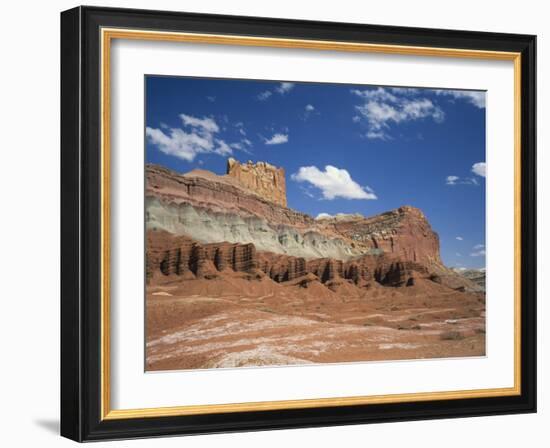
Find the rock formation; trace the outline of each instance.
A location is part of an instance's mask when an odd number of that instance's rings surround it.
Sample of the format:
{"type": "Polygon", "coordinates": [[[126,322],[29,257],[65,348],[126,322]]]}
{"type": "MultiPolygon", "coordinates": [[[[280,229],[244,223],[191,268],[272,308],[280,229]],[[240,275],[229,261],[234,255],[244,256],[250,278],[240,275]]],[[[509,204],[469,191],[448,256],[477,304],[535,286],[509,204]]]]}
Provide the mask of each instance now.
{"type": "Polygon", "coordinates": [[[433,230],[421,210],[410,206],[405,206],[376,216],[366,218],[359,215],[351,215],[346,219],[322,220],[327,225],[333,226],[335,232],[345,237],[362,248],[374,249],[393,254],[404,260],[416,262],[441,262],[439,251],[439,237],[433,230]]]}
{"type": "MultiPolygon", "coordinates": [[[[368,287],[374,282],[384,286],[399,287],[413,286],[418,279],[430,280],[436,283],[445,284],[440,278],[435,276],[426,265],[412,261],[404,261],[390,254],[379,254],[365,255],[349,261],[345,261],[326,258],[307,260],[303,258],[268,252],[258,252],[253,244],[225,243],[227,242],[202,244],[184,236],[176,236],[164,231],[147,230],[147,258],[146,269],[148,282],[154,279],[158,283],[195,279],[212,279],[224,274],[239,273],[250,274],[250,278],[259,278],[265,276],[278,283],[290,282],[303,277],[313,278],[328,286],[331,282],[342,280],[359,287],[368,287]]],[[[452,289],[462,289],[466,286],[473,290],[472,285],[463,282],[456,287],[445,285],[452,289]]]]}
{"type": "MultiPolygon", "coordinates": [[[[439,238],[420,209],[406,206],[371,217],[347,215],[318,219],[288,208],[258,194],[260,177],[275,179],[284,194],[284,171],[263,163],[242,165],[230,158],[228,169],[229,175],[219,176],[207,171],[198,170],[182,175],[154,165],[146,166],[146,228],[153,231],[164,231],[179,238],[176,249],[155,258],[162,260],[159,269],[164,274],[214,276],[228,267],[235,271],[248,271],[258,268],[276,282],[289,281],[311,273],[324,282],[342,278],[362,286],[373,281],[386,286],[405,286],[413,284],[419,278],[426,278],[456,290],[481,290],[480,286],[444,266],[439,255],[439,238]],[[248,257],[254,258],[240,266],[234,264],[248,257]],[[283,182],[274,174],[279,172],[283,182]]],[[[156,253],[154,246],[151,250],[151,256],[156,253]]]]}
{"type": "Polygon", "coordinates": [[[346,260],[368,253],[391,253],[410,261],[440,263],[438,237],[421,211],[412,207],[404,207],[369,218],[357,214],[331,219],[316,220],[308,215],[279,205],[257,195],[231,176],[218,176],[210,172],[198,170],[182,175],[154,165],[148,165],[146,169],[146,226],[150,229],[165,230],[176,235],[186,235],[202,243],[210,243],[224,241],[235,243],[253,243],[258,250],[284,254],[311,259],[325,257],[346,260]]]}
{"type": "Polygon", "coordinates": [[[236,179],[245,187],[255,192],[259,195],[268,200],[283,207],[287,206],[285,175],[284,169],[276,167],[266,162],[258,162],[255,164],[249,160],[246,164],[242,164],[233,158],[229,158],[227,164],[227,175],[236,179]]]}
{"type": "Polygon", "coordinates": [[[225,243],[201,244],[185,236],[175,236],[163,231],[147,231],[147,246],[146,277],[148,281],[164,276],[168,280],[173,279],[214,278],[220,273],[231,271],[235,272],[256,273],[258,266],[258,258],[253,244],[235,244],[225,243]]]}

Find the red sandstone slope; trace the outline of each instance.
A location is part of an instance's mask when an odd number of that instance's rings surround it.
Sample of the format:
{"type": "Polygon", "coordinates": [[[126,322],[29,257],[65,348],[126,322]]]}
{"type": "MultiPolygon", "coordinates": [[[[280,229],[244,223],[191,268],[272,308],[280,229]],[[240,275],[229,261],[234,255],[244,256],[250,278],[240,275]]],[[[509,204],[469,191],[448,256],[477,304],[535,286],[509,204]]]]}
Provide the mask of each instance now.
{"type": "Polygon", "coordinates": [[[371,217],[365,217],[358,215],[348,215],[341,218],[337,217],[322,220],[324,226],[354,242],[355,244],[372,249],[379,249],[385,253],[394,255],[404,260],[428,263],[432,262],[441,263],[439,251],[439,237],[432,229],[427,219],[421,210],[410,206],[405,206],[371,217]]]}
{"type": "Polygon", "coordinates": [[[335,292],[345,287],[347,292],[354,294],[355,288],[369,288],[378,285],[398,287],[432,283],[432,290],[449,291],[455,288],[442,282],[426,265],[417,262],[402,260],[392,255],[382,254],[368,254],[349,261],[336,260],[328,258],[309,260],[303,258],[257,251],[253,244],[221,243],[201,244],[185,236],[176,236],[164,231],[147,230],[147,255],[146,270],[148,283],[162,284],[192,280],[203,280],[224,279],[239,274],[240,278],[251,280],[260,280],[267,278],[277,283],[286,283],[306,287],[312,282],[319,282],[335,292]]]}

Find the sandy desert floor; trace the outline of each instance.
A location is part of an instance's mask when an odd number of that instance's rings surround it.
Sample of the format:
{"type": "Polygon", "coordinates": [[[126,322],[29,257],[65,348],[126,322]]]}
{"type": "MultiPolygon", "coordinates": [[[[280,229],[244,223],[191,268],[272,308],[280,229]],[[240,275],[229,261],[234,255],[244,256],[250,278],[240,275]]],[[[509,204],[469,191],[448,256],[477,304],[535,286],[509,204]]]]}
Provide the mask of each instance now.
{"type": "Polygon", "coordinates": [[[277,284],[268,279],[249,281],[237,276],[205,281],[195,280],[147,287],[146,370],[166,370],[302,364],[478,356],[485,355],[485,299],[482,293],[465,293],[434,287],[430,290],[430,283],[398,288],[375,286],[363,292],[344,283],[334,292],[317,282],[277,284]]]}

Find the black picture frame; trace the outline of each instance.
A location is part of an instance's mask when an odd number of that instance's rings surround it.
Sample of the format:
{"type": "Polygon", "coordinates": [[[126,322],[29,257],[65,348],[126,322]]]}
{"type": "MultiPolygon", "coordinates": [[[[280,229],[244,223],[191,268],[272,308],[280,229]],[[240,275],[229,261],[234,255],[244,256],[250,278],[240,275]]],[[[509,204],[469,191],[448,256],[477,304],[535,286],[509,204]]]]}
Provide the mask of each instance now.
{"type": "Polygon", "coordinates": [[[536,412],[536,82],[536,36],[525,35],[291,20],[91,7],[78,7],[61,13],[61,435],[79,441],[308,427],[536,412]],[[297,39],[496,51],[521,53],[521,359],[521,394],[511,396],[345,406],[139,418],[101,419],[101,260],[100,245],[101,227],[100,76],[100,29],[104,27],[297,39]]]}

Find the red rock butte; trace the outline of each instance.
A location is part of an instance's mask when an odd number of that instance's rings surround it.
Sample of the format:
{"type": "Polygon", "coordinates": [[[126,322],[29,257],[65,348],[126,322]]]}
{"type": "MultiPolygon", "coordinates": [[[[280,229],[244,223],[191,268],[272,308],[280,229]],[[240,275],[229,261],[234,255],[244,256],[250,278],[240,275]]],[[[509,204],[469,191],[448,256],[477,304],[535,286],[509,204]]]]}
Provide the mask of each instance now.
{"type": "Polygon", "coordinates": [[[283,207],[287,206],[285,173],[284,169],[276,167],[266,162],[259,161],[255,164],[250,160],[246,164],[242,164],[233,158],[229,158],[227,162],[227,175],[237,179],[242,185],[258,194],[268,200],[283,207]]]}

